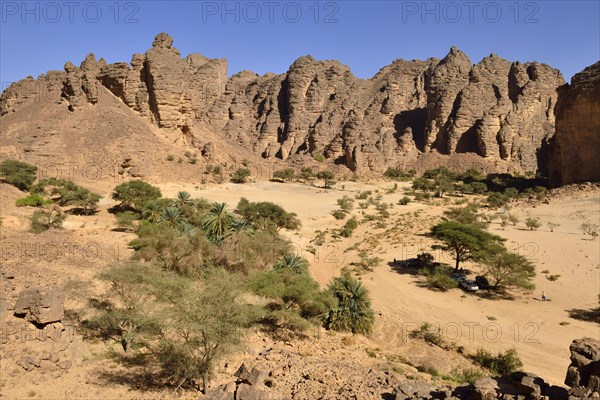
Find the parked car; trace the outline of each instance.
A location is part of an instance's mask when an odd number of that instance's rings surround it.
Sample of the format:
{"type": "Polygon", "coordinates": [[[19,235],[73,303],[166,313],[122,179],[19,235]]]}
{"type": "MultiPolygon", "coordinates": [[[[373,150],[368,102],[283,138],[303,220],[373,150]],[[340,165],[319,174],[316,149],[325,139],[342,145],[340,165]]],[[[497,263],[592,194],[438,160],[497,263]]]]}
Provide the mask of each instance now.
{"type": "Polygon", "coordinates": [[[474,280],[465,280],[467,279],[460,281],[459,280],[459,284],[464,290],[472,292],[480,290],[479,289],[479,288],[474,280]]]}
{"type": "Polygon", "coordinates": [[[451,276],[451,278],[458,282],[460,282],[466,280],[466,275],[462,272],[454,272],[451,276]]]}
{"type": "Polygon", "coordinates": [[[416,258],[411,258],[404,261],[403,264],[405,267],[414,268],[420,268],[422,265],[422,261],[416,258]]]}
{"type": "Polygon", "coordinates": [[[485,276],[476,276],[475,281],[479,289],[489,289],[492,287],[491,286],[488,280],[485,276]]]}

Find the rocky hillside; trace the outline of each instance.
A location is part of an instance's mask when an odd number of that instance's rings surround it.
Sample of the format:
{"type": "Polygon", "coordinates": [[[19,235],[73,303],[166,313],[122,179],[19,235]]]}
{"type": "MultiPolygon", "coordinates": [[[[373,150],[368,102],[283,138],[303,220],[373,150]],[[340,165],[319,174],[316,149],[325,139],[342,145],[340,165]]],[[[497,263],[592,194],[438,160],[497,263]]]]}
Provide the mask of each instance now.
{"type": "MultiPolygon", "coordinates": [[[[447,155],[470,154],[494,170],[537,171],[544,163],[545,145],[554,133],[556,90],[564,81],[559,71],[543,64],[510,62],[493,54],[476,64],[454,46],[443,60],[410,61],[396,60],[368,80],[356,78],[348,67],[336,61],[317,61],[309,55],[296,60],[284,75],[268,74],[262,76],[245,71],[228,78],[226,59],[209,59],[195,53],[182,58],[169,35],[162,33],[155,38],[152,48],[144,54],[133,55],[131,62],[109,64],[90,55],[77,67],[68,61],[64,71],[51,71],[35,80],[30,77],[12,85],[0,96],[0,110],[3,126],[22,128],[21,135],[36,129],[36,118],[26,112],[34,104],[53,105],[63,121],[68,115],[99,114],[112,97],[131,111],[121,115],[112,127],[113,133],[123,138],[129,134],[125,126],[144,124],[150,132],[178,146],[232,151],[230,145],[264,158],[287,160],[322,154],[332,163],[344,165],[357,173],[380,172],[391,165],[409,166],[419,160],[447,155]]],[[[16,143],[14,149],[20,159],[28,149],[16,143]]]]}
{"type": "Polygon", "coordinates": [[[549,166],[550,183],[555,186],[587,181],[600,181],[600,158],[598,153],[600,146],[600,62],[598,62],[573,77],[571,85],[565,85],[559,89],[559,99],[555,109],[556,119],[556,133],[552,140],[553,144],[549,166]]]}

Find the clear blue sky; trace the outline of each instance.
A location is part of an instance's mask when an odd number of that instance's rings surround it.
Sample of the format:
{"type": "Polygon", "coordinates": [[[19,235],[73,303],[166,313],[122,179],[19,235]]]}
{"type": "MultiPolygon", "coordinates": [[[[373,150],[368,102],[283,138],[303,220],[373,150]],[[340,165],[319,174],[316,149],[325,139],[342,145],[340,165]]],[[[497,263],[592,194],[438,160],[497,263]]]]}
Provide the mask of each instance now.
{"type": "Polygon", "coordinates": [[[132,53],[145,53],[157,33],[164,31],[174,37],[176,47],[185,55],[196,52],[212,58],[226,57],[229,61],[229,75],[248,68],[261,74],[268,72],[284,73],[295,59],[308,53],[319,59],[336,59],[349,66],[355,75],[366,79],[397,58],[411,59],[442,58],[453,44],[466,52],[474,63],[493,52],[511,61],[540,61],[560,69],[567,80],[575,73],[600,59],[600,1],[427,1],[288,1],[284,0],[232,1],[72,1],[9,1],[1,0],[0,77],[3,86],[30,75],[36,77],[50,69],[62,69],[66,60],[78,65],[89,51],[109,62],[130,61],[132,53]]]}

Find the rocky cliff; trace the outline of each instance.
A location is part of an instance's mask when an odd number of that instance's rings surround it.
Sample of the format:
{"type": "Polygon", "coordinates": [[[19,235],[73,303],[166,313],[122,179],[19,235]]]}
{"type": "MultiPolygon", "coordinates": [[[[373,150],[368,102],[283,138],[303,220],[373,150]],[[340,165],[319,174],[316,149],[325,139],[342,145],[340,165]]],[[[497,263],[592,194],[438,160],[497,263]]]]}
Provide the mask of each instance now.
{"type": "Polygon", "coordinates": [[[99,91],[104,91],[119,99],[141,118],[154,125],[167,139],[185,146],[200,147],[205,131],[237,144],[264,158],[288,159],[323,154],[330,162],[344,165],[357,173],[380,172],[389,166],[408,165],[418,159],[443,155],[470,154],[496,168],[501,164],[506,171],[536,171],[544,161],[544,146],[554,133],[554,109],[557,99],[556,88],[565,84],[560,72],[544,64],[509,62],[493,54],[475,64],[461,51],[453,47],[443,60],[396,60],[368,80],[356,78],[347,66],[335,61],[318,61],[309,55],[296,60],[285,74],[267,74],[262,76],[246,71],[227,78],[227,61],[220,59],[210,59],[194,53],[182,59],[171,37],[161,32],[155,39],[152,48],[143,55],[134,55],[130,63],[107,64],[91,55],[78,67],[67,62],[64,72],[52,71],[36,79],[28,78],[12,85],[0,96],[0,114],[18,113],[24,105],[40,99],[39,92],[49,93],[42,101],[63,102],[74,114],[85,105],[96,105],[99,91]]]}
{"type": "Polygon", "coordinates": [[[570,85],[565,85],[558,89],[559,98],[555,108],[556,122],[556,133],[552,141],[551,157],[549,163],[549,176],[551,185],[556,186],[579,182],[600,180],[600,61],[574,76],[570,85]]]}

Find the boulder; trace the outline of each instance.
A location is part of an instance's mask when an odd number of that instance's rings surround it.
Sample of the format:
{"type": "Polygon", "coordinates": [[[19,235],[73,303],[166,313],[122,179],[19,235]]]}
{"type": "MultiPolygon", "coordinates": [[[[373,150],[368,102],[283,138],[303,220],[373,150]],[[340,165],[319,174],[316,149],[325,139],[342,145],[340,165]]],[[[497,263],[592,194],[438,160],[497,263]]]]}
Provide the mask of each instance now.
{"type": "Polygon", "coordinates": [[[64,302],[65,296],[61,289],[57,286],[40,286],[31,288],[24,290],[20,293],[15,307],[14,314],[19,315],[24,315],[25,320],[38,324],[46,324],[61,321],[64,315],[64,302]]]}

